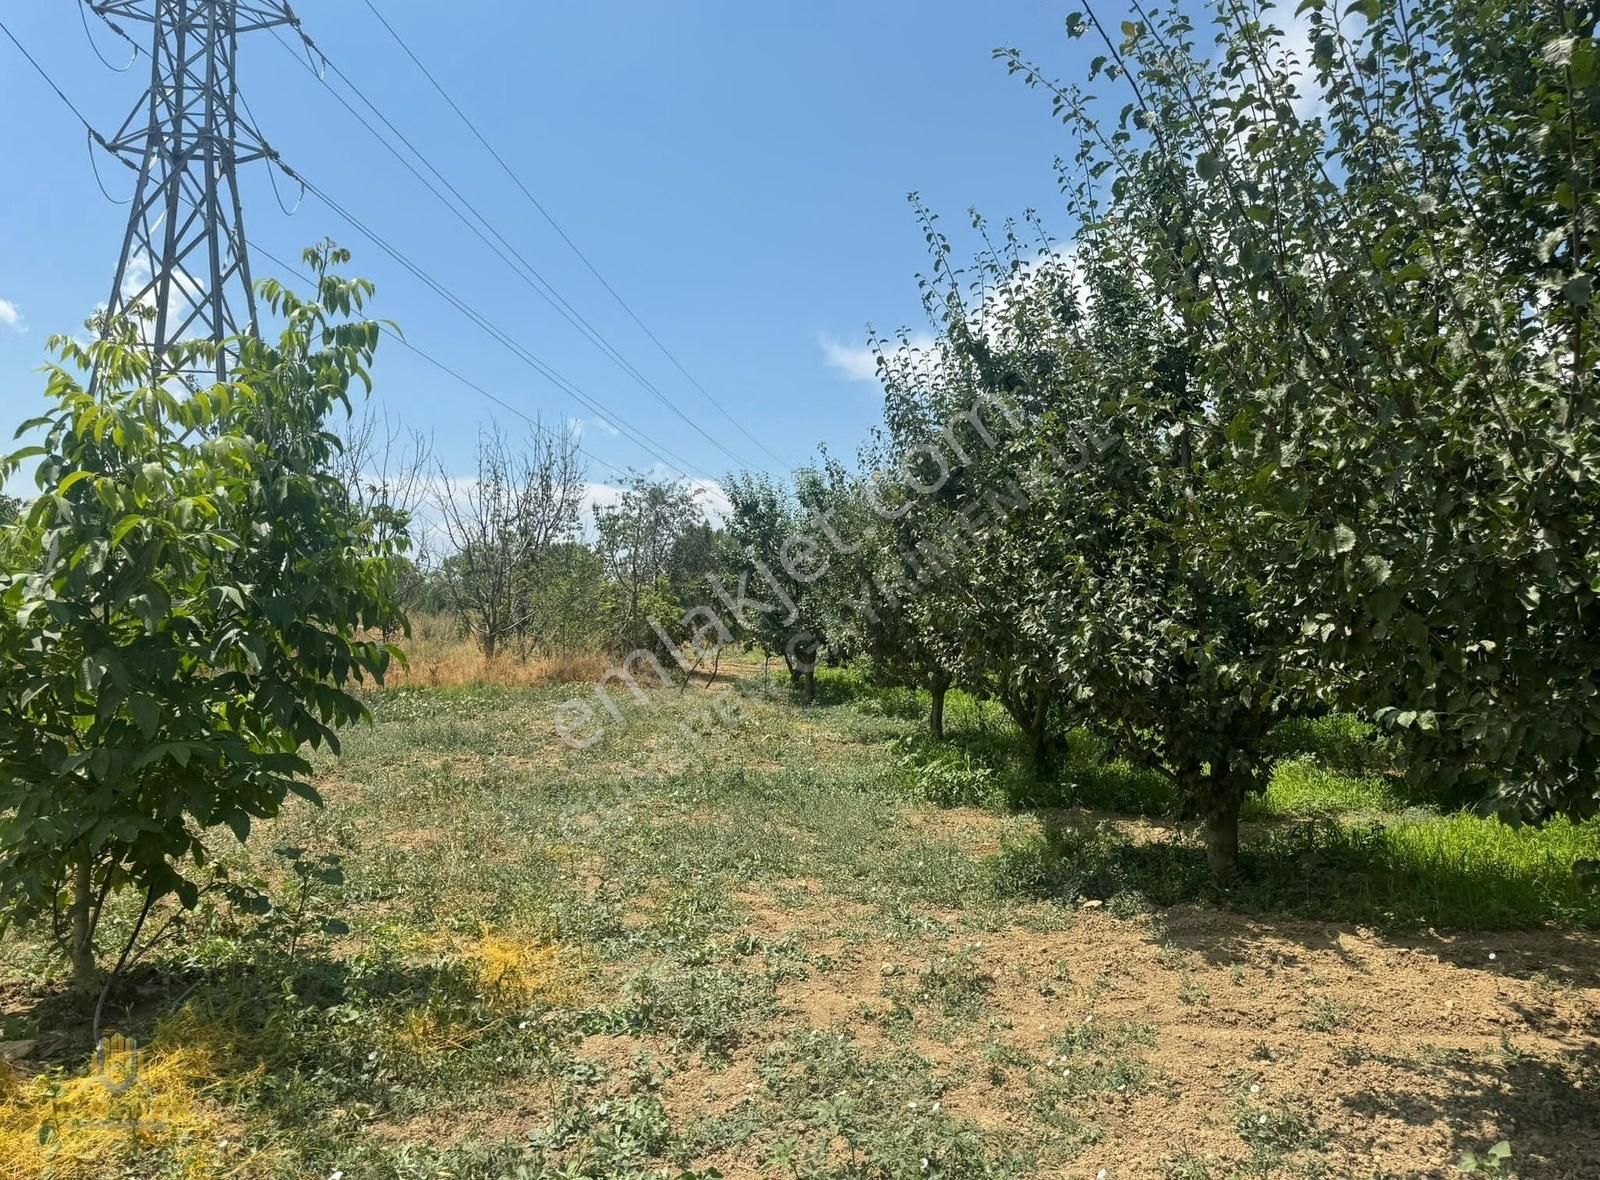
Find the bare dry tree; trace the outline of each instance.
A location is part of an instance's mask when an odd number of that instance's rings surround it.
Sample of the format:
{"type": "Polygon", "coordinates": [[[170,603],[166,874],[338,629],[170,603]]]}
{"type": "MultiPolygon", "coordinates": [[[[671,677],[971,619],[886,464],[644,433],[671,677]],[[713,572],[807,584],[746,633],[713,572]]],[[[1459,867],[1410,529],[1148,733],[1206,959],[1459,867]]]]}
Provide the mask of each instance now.
{"type": "Polygon", "coordinates": [[[475,636],[487,658],[493,659],[506,639],[524,629],[529,615],[528,575],[537,557],[573,535],[577,527],[584,475],[575,438],[569,430],[551,431],[536,424],[519,446],[496,425],[479,434],[476,477],[468,481],[452,480],[440,465],[436,497],[443,539],[451,551],[445,565],[454,606],[475,636]]]}
{"type": "Polygon", "coordinates": [[[367,524],[375,543],[388,543],[403,529],[408,532],[412,551],[395,593],[402,608],[415,606],[425,585],[432,550],[430,531],[418,514],[429,497],[433,449],[431,437],[392,418],[386,410],[374,410],[369,401],[358,416],[352,417],[341,439],[342,447],[333,464],[334,473],[346,487],[353,513],[367,524]]]}
{"type": "Polygon", "coordinates": [[[381,540],[392,536],[397,529],[415,519],[417,512],[428,497],[433,448],[430,437],[390,417],[387,410],[374,411],[368,404],[359,416],[353,418],[342,439],[342,449],[334,465],[335,474],[344,482],[354,507],[364,516],[370,518],[381,540]]]}

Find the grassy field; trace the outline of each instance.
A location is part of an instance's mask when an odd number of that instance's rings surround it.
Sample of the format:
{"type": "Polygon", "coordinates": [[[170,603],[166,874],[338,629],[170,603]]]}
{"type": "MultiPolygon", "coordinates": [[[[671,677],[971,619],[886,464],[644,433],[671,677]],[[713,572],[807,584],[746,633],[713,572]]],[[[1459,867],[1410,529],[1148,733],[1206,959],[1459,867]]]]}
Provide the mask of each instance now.
{"type": "Polygon", "coordinates": [[[1244,881],[1225,895],[1206,885],[1200,847],[1170,819],[1161,783],[1076,739],[1059,782],[1031,782],[996,709],[953,699],[948,747],[923,742],[919,701],[835,674],[809,709],[763,692],[760,669],[745,664],[739,686],[657,691],[588,751],[568,750],[552,734],[553,710],[573,689],[410,685],[374,699],[376,725],[348,733],[344,758],[318,761],[325,810],[299,804],[244,845],[216,844],[233,883],[269,894],[273,909],[218,890],[130,973],[107,1022],[141,1043],[133,1085],[114,1093],[90,1067],[86,1012],[40,944],[9,934],[4,946],[0,1176],[551,1180],[1090,1177],[1437,1176],[1504,1139],[1513,1151],[1500,1176],[1600,1177],[1600,902],[1573,879],[1573,860],[1600,855],[1600,827],[1516,831],[1422,806],[1382,772],[1382,748],[1338,718],[1288,732],[1271,790],[1250,807],[1244,881]]]}

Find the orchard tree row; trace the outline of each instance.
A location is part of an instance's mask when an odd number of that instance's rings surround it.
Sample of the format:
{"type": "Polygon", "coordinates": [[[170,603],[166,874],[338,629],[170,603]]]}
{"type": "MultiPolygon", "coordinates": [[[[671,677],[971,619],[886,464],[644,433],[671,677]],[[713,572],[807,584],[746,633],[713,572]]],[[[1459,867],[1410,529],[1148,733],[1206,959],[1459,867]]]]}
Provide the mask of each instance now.
{"type": "Polygon", "coordinates": [[[1057,170],[1075,235],[1054,243],[1033,216],[994,235],[980,219],[977,257],[961,266],[935,218],[920,208],[934,264],[922,288],[940,335],[927,350],[881,343],[887,426],[854,475],[826,459],[789,490],[735,480],[730,533],[788,580],[795,609],[763,615],[756,631],[803,662],[821,648],[869,655],[883,678],[932,690],[934,732],[951,683],[1003,702],[1044,766],[1064,731],[1085,726],[1168,777],[1204,824],[1214,872],[1235,872],[1241,798],[1263,784],[1265,735],[1284,716],[1331,707],[1358,710],[1399,736],[1413,776],[1457,798],[1480,798],[1510,818],[1593,814],[1600,805],[1600,446],[1596,428],[1596,184],[1600,171],[1595,5],[1554,0],[1359,0],[1343,12],[1306,0],[1297,13],[1309,50],[1286,50],[1288,13],[1222,0],[1207,29],[1173,9],[1106,26],[1092,13],[1071,16],[1067,33],[1099,43],[1090,74],[1108,107],[1003,50],[1006,66],[1048,97],[1068,136],[1057,170]]]}

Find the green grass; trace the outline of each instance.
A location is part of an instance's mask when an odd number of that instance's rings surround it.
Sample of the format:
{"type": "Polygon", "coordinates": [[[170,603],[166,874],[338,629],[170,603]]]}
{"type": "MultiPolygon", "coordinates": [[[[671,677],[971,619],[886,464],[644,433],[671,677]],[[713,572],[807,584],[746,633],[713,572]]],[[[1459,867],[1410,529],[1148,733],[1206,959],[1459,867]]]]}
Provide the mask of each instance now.
{"type": "MultiPolygon", "coordinates": [[[[569,690],[406,689],[374,699],[374,724],[347,732],[343,759],[316,758],[325,811],[296,805],[243,846],[223,835],[213,851],[237,886],[266,894],[271,912],[217,892],[112,997],[109,1020],[164,1053],[202,1030],[224,1050],[182,1090],[198,1120],[194,1134],[126,1144],[78,1169],[56,1158],[58,1180],[198,1177],[511,1180],[692,1180],[733,1159],[792,1180],[1018,1179],[1054,1169],[1093,1175],[1095,1147],[1135,1097],[1163,1093],[1159,1029],[1121,1017],[1064,1023],[1114,990],[1114,964],[1027,960],[1025,981],[992,963],[993,931],[1062,932],[1090,898],[1151,940],[1150,908],[1190,902],[1399,928],[1600,925],[1600,902],[1572,877],[1573,861],[1600,855],[1600,824],[1513,830],[1480,818],[1414,809],[1365,758],[1371,737],[1329,720],[1310,735],[1338,753],[1337,768],[1307,747],[1286,752],[1265,796],[1251,806],[1243,880],[1224,894],[1208,883],[1200,847],[1181,825],[1160,840],[1063,806],[1163,815],[1158,781],[1074,734],[1061,780],[1036,784],[996,705],[952,693],[946,746],[922,739],[924,698],[830,671],[813,709],[750,693],[736,732],[706,727],[706,690],[661,693],[587,752],[560,746],[549,719],[569,690]],[[1034,1053],[1015,1045],[1015,989],[1024,985],[1063,1020],[1034,1053]],[[1020,1094],[1002,1122],[979,1122],[946,1108],[962,1087],[1020,1094]],[[801,985],[847,997],[815,1018],[797,1014],[782,998],[801,985]],[[809,924],[805,937],[751,917],[763,898],[809,924]],[[875,1000],[854,996],[851,970],[882,976],[875,1000]],[[339,866],[304,893],[295,864],[339,866]],[[837,1024],[860,1008],[854,1032],[837,1024]]],[[[63,1085],[85,1068],[87,1013],[34,932],[6,934],[2,1039],[41,1041],[34,1068],[63,1085]]],[[[1218,1176],[1300,1160],[1294,1107],[1263,1104],[1218,1176]]],[[[1177,1000],[1195,1021],[1233,1001],[1232,985],[1191,954],[1168,954],[1177,1000]]],[[[25,1097],[0,1086],[0,1129],[28,1123],[25,1097]]],[[[1329,1042],[1342,1030],[1331,1007],[1291,1016],[1330,1028],[1302,1033],[1329,1042]]],[[[124,938],[137,908],[123,899],[106,940],[124,938]]]]}
{"type": "MultiPolygon", "coordinates": [[[[1600,858],[1600,820],[1577,825],[1565,820],[1518,828],[1468,812],[1442,813],[1409,795],[1402,780],[1386,769],[1394,751],[1370,726],[1345,714],[1284,722],[1267,743],[1277,758],[1264,793],[1246,799],[1243,814],[1247,829],[1243,879],[1226,893],[1209,885],[1199,846],[1183,838],[1152,848],[1114,834],[1044,829],[1006,851],[991,868],[999,891],[1115,899],[1128,906],[1202,899],[1249,910],[1398,925],[1494,929],[1555,923],[1600,927],[1600,893],[1574,873],[1574,865],[1600,858]]],[[[935,744],[918,730],[898,740],[894,771],[902,791],[937,805],[1010,810],[1077,806],[1122,815],[1171,819],[1181,810],[1169,780],[1155,771],[1107,757],[1104,744],[1081,730],[1068,735],[1063,767],[1052,781],[1035,781],[1016,738],[994,705],[952,691],[947,710],[951,740],[935,744]]],[[[834,702],[852,702],[867,714],[922,719],[927,694],[874,688],[851,671],[834,671],[824,678],[834,702]]]]}
{"type": "Polygon", "coordinates": [[[1223,891],[1210,883],[1202,849],[1192,838],[1141,844],[1112,829],[1088,830],[1068,825],[1047,826],[1009,842],[991,865],[996,890],[1012,895],[1102,899],[1125,907],[1203,901],[1246,910],[1397,927],[1520,928],[1552,923],[1600,927],[1600,899],[1573,874],[1574,860],[1600,855],[1600,827],[1556,821],[1544,829],[1511,830],[1495,821],[1469,815],[1355,824],[1326,818],[1251,834],[1243,852],[1240,881],[1223,891]]]}
{"type": "Polygon", "coordinates": [[[1324,766],[1307,754],[1276,763],[1265,794],[1246,799],[1244,814],[1245,819],[1298,818],[1321,816],[1344,816],[1404,812],[1410,804],[1392,780],[1369,774],[1351,774],[1324,766]]]}

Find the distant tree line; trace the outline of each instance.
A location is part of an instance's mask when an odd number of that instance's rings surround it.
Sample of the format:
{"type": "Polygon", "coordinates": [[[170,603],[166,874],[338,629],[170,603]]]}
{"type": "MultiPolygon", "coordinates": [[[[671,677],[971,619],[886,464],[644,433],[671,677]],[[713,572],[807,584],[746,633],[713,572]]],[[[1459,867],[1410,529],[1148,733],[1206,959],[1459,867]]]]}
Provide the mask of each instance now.
{"type": "Polygon", "coordinates": [[[582,510],[588,486],[572,432],[536,426],[520,439],[493,428],[480,435],[474,477],[456,480],[440,465],[432,494],[442,556],[420,572],[413,605],[454,614],[488,658],[600,650],[622,654],[642,648],[667,658],[684,636],[674,623],[720,567],[720,538],[696,492],[682,480],[634,474],[620,487],[602,488],[587,521],[582,510]]]}

